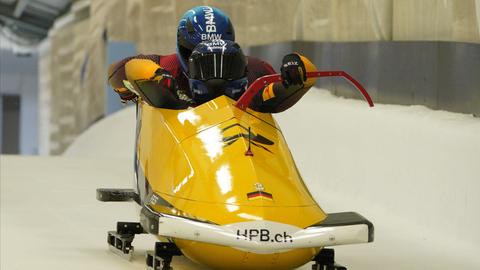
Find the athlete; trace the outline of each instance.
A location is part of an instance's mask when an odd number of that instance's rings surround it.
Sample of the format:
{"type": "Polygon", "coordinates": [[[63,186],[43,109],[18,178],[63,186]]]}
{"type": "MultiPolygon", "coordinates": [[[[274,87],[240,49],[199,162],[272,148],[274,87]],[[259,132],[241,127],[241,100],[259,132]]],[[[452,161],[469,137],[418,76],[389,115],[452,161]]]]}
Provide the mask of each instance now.
{"type": "MultiPolygon", "coordinates": [[[[241,61],[235,63],[243,74],[234,74],[223,69],[232,68],[236,66],[221,65],[210,75],[202,77],[199,68],[200,62],[213,64],[215,59],[199,60],[198,56],[207,54],[205,50],[211,47],[228,48],[231,55],[243,56],[240,47],[235,42],[235,35],[234,28],[229,18],[219,9],[208,6],[198,6],[186,12],[180,20],[177,32],[177,46],[176,53],[168,55],[140,55],[129,57],[111,65],[109,69],[109,82],[124,102],[131,100],[136,101],[140,98],[156,107],[176,109],[183,109],[197,106],[222,94],[225,94],[237,100],[245,90],[247,86],[260,77],[276,73],[270,64],[257,58],[248,56],[244,57],[243,68],[241,61]],[[230,89],[230,93],[218,93],[222,90],[230,89]],[[189,60],[197,63],[189,65],[189,60]]],[[[282,82],[268,85],[254,97],[250,108],[257,111],[274,113],[284,111],[296,103],[308,90],[315,83],[315,79],[306,77],[307,72],[316,70],[315,66],[305,57],[297,53],[292,53],[283,57],[281,69],[282,82]]],[[[218,50],[210,56],[218,54],[218,50]]],[[[206,64],[203,70],[210,65],[206,64]]]]}

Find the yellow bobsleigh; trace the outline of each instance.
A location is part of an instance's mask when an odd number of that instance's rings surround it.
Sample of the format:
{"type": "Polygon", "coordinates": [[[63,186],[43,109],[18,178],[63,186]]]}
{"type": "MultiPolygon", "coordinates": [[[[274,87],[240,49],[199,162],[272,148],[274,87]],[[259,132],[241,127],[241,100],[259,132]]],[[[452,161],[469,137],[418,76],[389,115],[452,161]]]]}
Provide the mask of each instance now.
{"type": "MultiPolygon", "coordinates": [[[[156,108],[140,100],[137,104],[137,129],[135,179],[135,190],[97,189],[97,198],[102,201],[119,201],[134,200],[142,207],[140,223],[118,222],[116,231],[109,232],[108,241],[111,249],[118,253],[128,256],[133,252],[133,235],[140,233],[150,233],[160,236],[155,251],[147,254],[147,266],[151,269],[170,269],[171,256],[184,255],[198,263],[216,269],[294,269],[314,259],[315,267],[334,266],[332,257],[324,247],[373,241],[373,225],[368,220],[353,212],[326,214],[315,201],[301,178],[281,131],[271,114],[249,110],[248,105],[258,87],[280,80],[277,74],[258,79],[238,101],[222,96],[194,108],[179,110],[156,108]]],[[[316,72],[307,76],[343,76],[360,85],[344,72],[316,72]]],[[[371,100],[365,91],[365,96],[372,105],[371,100]]]]}

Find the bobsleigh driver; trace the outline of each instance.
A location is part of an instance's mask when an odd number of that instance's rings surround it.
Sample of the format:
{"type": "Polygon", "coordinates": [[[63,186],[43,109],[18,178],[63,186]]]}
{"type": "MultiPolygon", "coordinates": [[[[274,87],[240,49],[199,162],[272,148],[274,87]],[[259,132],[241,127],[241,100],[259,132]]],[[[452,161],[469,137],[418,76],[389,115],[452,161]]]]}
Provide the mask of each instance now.
{"type": "MultiPolygon", "coordinates": [[[[194,107],[221,95],[226,95],[236,100],[244,93],[245,89],[259,77],[276,73],[269,63],[254,57],[244,56],[240,47],[235,42],[235,31],[230,19],[219,9],[207,6],[198,6],[186,12],[180,20],[177,32],[177,49],[175,54],[167,55],[140,55],[129,57],[111,65],[109,69],[109,82],[123,101],[136,100],[140,91],[135,91],[136,87],[148,89],[147,91],[157,91],[155,100],[157,107],[170,108],[177,108],[194,107]]],[[[282,82],[269,84],[256,94],[249,108],[262,112],[281,112],[295,104],[308,90],[315,82],[315,78],[307,79],[306,73],[316,70],[314,65],[305,57],[297,53],[292,53],[283,57],[281,69],[282,82]]]]}
{"type": "Polygon", "coordinates": [[[168,55],[139,55],[126,58],[110,66],[108,80],[123,102],[134,101],[137,106],[134,175],[134,189],[97,188],[97,199],[101,201],[135,201],[141,208],[139,222],[118,222],[116,230],[108,232],[107,242],[111,250],[130,259],[135,248],[131,245],[136,234],[149,233],[158,237],[154,251],[147,252],[146,263],[151,270],[171,270],[172,257],[183,255],[196,262],[214,269],[249,270],[271,270],[294,269],[313,260],[312,269],[345,270],[334,263],[334,250],[325,248],[331,246],[373,242],[373,224],[355,212],[327,213],[322,210],[305,185],[278,125],[271,114],[291,108],[314,84],[317,77],[345,77],[359,89],[372,107],[373,103],[364,88],[344,71],[318,71],[309,59],[297,53],[283,55],[280,75],[266,62],[254,57],[246,56],[235,40],[234,28],[229,18],[220,10],[207,6],[198,6],[186,12],[178,24],[176,53],[168,55]]]}

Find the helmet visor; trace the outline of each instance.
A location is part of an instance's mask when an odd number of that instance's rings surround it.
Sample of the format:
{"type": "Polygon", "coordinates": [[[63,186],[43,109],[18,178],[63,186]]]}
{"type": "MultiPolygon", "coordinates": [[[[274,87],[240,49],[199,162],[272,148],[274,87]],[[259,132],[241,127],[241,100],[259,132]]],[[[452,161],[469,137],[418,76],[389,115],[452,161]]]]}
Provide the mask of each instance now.
{"type": "Polygon", "coordinates": [[[246,69],[246,60],[244,55],[240,53],[195,53],[190,56],[189,63],[189,72],[190,78],[205,81],[212,79],[234,80],[245,77],[246,69]]]}

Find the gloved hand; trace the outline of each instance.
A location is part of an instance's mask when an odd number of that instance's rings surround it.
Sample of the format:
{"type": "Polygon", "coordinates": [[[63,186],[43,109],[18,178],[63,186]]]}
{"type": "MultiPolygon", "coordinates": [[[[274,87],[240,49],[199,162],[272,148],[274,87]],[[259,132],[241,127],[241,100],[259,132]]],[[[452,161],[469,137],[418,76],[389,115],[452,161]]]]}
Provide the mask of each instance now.
{"type": "Polygon", "coordinates": [[[125,90],[125,88],[120,89],[122,90],[118,90],[114,88],[114,91],[117,92],[121,99],[122,104],[123,103],[127,103],[129,101],[135,101],[137,97],[137,95],[131,91],[125,90]]]}
{"type": "Polygon", "coordinates": [[[296,53],[292,53],[287,55],[283,57],[281,69],[282,84],[286,87],[293,85],[297,85],[303,87],[304,83],[307,79],[306,74],[306,70],[305,65],[302,60],[300,56],[296,53]]]}
{"type": "Polygon", "coordinates": [[[164,88],[169,90],[173,92],[174,94],[178,87],[176,80],[172,75],[171,73],[166,70],[162,68],[158,68],[153,76],[150,80],[155,81],[159,84],[164,88]]]}
{"type": "Polygon", "coordinates": [[[176,80],[171,73],[161,67],[157,68],[154,74],[149,80],[138,83],[138,84],[143,86],[143,92],[144,94],[154,106],[158,107],[174,109],[183,109],[194,104],[193,100],[190,99],[186,93],[178,88],[178,85],[176,80]]]}

